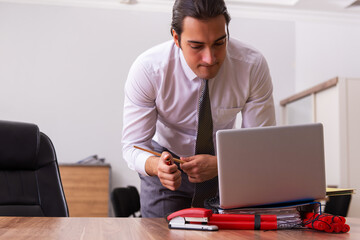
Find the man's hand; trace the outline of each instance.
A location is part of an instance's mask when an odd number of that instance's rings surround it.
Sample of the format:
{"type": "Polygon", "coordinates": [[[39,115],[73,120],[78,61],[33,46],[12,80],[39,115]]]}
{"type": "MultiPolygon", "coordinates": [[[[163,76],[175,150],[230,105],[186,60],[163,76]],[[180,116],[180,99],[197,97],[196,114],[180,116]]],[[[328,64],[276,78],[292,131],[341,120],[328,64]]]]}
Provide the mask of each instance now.
{"type": "Polygon", "coordinates": [[[163,152],[160,158],[158,157],[151,157],[147,160],[145,165],[146,171],[149,175],[153,175],[151,176],[157,175],[159,179],[163,186],[173,191],[174,191],[180,187],[181,183],[181,173],[176,164],[173,163],[172,156],[169,152],[163,152]]]}
{"type": "Polygon", "coordinates": [[[216,156],[201,154],[202,155],[197,155],[189,157],[181,157],[181,160],[185,161],[185,163],[180,164],[181,169],[187,174],[190,182],[197,183],[203,182],[211,179],[217,176],[217,158],[216,156]]]}

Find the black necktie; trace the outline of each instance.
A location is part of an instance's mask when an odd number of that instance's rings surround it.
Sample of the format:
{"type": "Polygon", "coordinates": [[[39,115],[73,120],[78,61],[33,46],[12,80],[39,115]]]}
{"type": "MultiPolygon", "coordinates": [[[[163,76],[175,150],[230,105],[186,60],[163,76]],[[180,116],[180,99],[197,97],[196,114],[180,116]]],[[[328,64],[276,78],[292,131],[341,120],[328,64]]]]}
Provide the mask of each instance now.
{"type": "MultiPolygon", "coordinates": [[[[200,97],[199,102],[199,111],[198,128],[197,137],[196,141],[195,154],[207,154],[214,155],[213,132],[213,126],[210,101],[208,87],[208,80],[204,80],[205,84],[200,97]]],[[[192,207],[204,207],[204,201],[209,198],[215,196],[217,192],[218,184],[217,177],[209,180],[195,185],[195,190],[192,203],[192,207]]]]}

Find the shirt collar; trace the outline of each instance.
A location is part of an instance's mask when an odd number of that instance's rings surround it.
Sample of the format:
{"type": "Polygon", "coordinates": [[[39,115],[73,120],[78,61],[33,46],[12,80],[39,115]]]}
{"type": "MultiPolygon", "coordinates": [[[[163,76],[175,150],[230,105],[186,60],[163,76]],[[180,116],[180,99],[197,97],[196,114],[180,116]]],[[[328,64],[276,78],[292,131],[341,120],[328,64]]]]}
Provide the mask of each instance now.
{"type": "Polygon", "coordinates": [[[180,59],[183,70],[186,76],[189,80],[193,80],[197,78],[197,76],[191,69],[188,65],[184,57],[182,50],[179,48],[180,59]]]}

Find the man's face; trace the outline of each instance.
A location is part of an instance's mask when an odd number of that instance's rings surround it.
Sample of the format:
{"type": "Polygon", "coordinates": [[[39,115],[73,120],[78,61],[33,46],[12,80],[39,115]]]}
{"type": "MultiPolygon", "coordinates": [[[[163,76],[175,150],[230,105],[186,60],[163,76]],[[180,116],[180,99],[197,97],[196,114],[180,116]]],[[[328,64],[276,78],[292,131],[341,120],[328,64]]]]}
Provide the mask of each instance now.
{"type": "Polygon", "coordinates": [[[182,49],[186,62],[192,70],[199,78],[210,79],[216,76],[225,58],[226,54],[227,37],[226,32],[226,23],[225,18],[222,14],[218,16],[207,20],[201,20],[190,17],[185,17],[183,21],[183,31],[181,35],[181,45],[179,42],[179,37],[174,30],[173,35],[176,45],[182,49]]]}

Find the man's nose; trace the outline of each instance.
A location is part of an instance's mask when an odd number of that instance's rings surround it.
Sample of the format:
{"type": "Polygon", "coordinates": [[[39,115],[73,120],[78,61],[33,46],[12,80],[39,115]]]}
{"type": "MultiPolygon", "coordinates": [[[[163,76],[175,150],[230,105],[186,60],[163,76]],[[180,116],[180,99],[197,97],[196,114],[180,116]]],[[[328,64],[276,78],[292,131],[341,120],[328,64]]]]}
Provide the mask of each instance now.
{"type": "Polygon", "coordinates": [[[202,59],[203,62],[209,65],[213,65],[214,64],[216,60],[215,55],[215,51],[213,49],[209,48],[205,48],[203,52],[202,59]]]}

